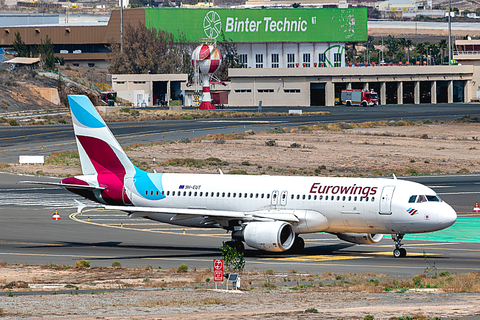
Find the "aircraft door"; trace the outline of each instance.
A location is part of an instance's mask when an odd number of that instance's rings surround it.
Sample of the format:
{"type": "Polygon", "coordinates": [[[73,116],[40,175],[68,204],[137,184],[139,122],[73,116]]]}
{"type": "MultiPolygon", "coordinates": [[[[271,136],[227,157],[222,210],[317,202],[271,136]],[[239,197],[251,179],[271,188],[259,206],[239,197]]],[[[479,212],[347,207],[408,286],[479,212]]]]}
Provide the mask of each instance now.
{"type": "Polygon", "coordinates": [[[284,206],[287,204],[288,192],[289,191],[282,191],[281,194],[280,203],[283,207],[284,206]]]}
{"type": "Polygon", "coordinates": [[[279,191],[273,191],[271,197],[271,204],[275,206],[279,203],[278,202],[279,191]]]}
{"type": "Polygon", "coordinates": [[[391,207],[392,199],[395,188],[395,186],[385,186],[382,191],[379,207],[379,214],[389,215],[392,214],[391,207]]]}

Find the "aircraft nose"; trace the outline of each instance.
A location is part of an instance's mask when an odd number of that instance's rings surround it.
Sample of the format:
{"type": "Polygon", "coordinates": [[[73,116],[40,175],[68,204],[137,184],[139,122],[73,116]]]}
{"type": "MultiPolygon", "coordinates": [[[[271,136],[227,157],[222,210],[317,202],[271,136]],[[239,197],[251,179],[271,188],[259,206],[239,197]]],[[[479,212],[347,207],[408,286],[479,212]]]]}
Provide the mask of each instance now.
{"type": "Polygon", "coordinates": [[[450,205],[446,204],[445,203],[445,207],[439,212],[438,218],[438,222],[441,223],[444,228],[446,228],[452,225],[456,222],[457,216],[456,212],[455,211],[450,205]]]}

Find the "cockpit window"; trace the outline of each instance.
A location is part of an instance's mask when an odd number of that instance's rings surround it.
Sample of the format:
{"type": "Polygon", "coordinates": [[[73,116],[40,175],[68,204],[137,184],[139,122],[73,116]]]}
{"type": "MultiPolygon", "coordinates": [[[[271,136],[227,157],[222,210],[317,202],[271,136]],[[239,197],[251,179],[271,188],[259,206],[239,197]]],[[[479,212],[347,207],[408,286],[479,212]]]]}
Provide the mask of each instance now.
{"type": "Polygon", "coordinates": [[[426,196],[429,202],[430,201],[439,202],[441,201],[440,198],[435,195],[426,195],[426,196]]]}
{"type": "Polygon", "coordinates": [[[418,203],[427,202],[427,200],[426,196],[422,195],[419,195],[416,202],[418,203]]]}
{"type": "Polygon", "coordinates": [[[420,203],[429,201],[430,202],[442,202],[442,200],[436,195],[412,195],[409,199],[408,203],[420,203]]]}

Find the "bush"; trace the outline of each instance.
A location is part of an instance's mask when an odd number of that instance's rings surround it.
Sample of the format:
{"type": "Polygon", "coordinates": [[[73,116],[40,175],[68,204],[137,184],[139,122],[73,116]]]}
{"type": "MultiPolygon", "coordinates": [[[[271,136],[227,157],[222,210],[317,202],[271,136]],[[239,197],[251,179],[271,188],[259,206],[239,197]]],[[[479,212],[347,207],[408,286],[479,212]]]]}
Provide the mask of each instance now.
{"type": "Polygon", "coordinates": [[[10,125],[11,126],[18,126],[20,125],[16,119],[9,119],[8,122],[10,125]]]}
{"type": "Polygon", "coordinates": [[[189,143],[192,141],[188,138],[182,138],[181,140],[180,138],[180,143],[189,143]]]}
{"type": "Polygon", "coordinates": [[[183,115],[182,114],[181,119],[186,120],[190,120],[194,119],[193,116],[189,115],[183,115]]]}
{"type": "Polygon", "coordinates": [[[315,308],[308,308],[310,309],[306,309],[305,312],[306,313],[318,313],[318,310],[315,308]]]}
{"type": "Polygon", "coordinates": [[[419,174],[418,173],[418,170],[413,168],[410,168],[406,170],[406,174],[415,175],[419,174]]]}
{"type": "Polygon", "coordinates": [[[81,268],[90,268],[90,261],[84,259],[80,259],[82,260],[76,261],[76,267],[81,268]]]}
{"type": "Polygon", "coordinates": [[[215,144],[225,144],[225,140],[223,139],[217,139],[213,141],[215,144]]]}
{"type": "Polygon", "coordinates": [[[187,272],[189,268],[188,265],[184,264],[180,264],[182,265],[178,266],[177,272],[181,273],[185,273],[187,272]]]}
{"type": "Polygon", "coordinates": [[[244,161],[240,164],[243,166],[251,166],[251,165],[248,161],[244,161]]]}
{"type": "Polygon", "coordinates": [[[266,269],[265,272],[265,274],[269,275],[273,275],[274,274],[274,270],[272,269],[266,269]]]}
{"type": "Polygon", "coordinates": [[[268,140],[270,141],[266,141],[265,144],[267,146],[276,146],[276,144],[275,140],[268,140]]]}
{"type": "Polygon", "coordinates": [[[267,129],[267,133],[283,133],[285,132],[282,128],[278,127],[273,128],[267,129]]]}
{"type": "Polygon", "coordinates": [[[297,143],[292,143],[290,146],[290,148],[301,148],[301,144],[297,143]]]}
{"type": "Polygon", "coordinates": [[[116,261],[112,262],[112,267],[121,267],[121,263],[119,261],[116,261]]]}
{"type": "Polygon", "coordinates": [[[226,173],[227,174],[233,174],[248,175],[247,171],[238,169],[233,169],[235,170],[231,170],[226,173]]]}

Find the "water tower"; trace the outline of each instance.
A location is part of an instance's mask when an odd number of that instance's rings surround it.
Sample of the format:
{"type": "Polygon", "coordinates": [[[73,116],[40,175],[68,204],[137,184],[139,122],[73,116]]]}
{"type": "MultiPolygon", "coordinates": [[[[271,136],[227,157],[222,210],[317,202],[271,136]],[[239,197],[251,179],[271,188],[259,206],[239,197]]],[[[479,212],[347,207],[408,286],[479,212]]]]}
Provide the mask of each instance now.
{"type": "Polygon", "coordinates": [[[216,109],[211,102],[210,87],[210,81],[214,72],[218,70],[222,61],[221,55],[214,42],[206,42],[200,44],[192,53],[192,64],[194,68],[195,78],[195,82],[199,80],[203,87],[202,94],[202,101],[198,109],[201,110],[209,110],[216,109]]]}

